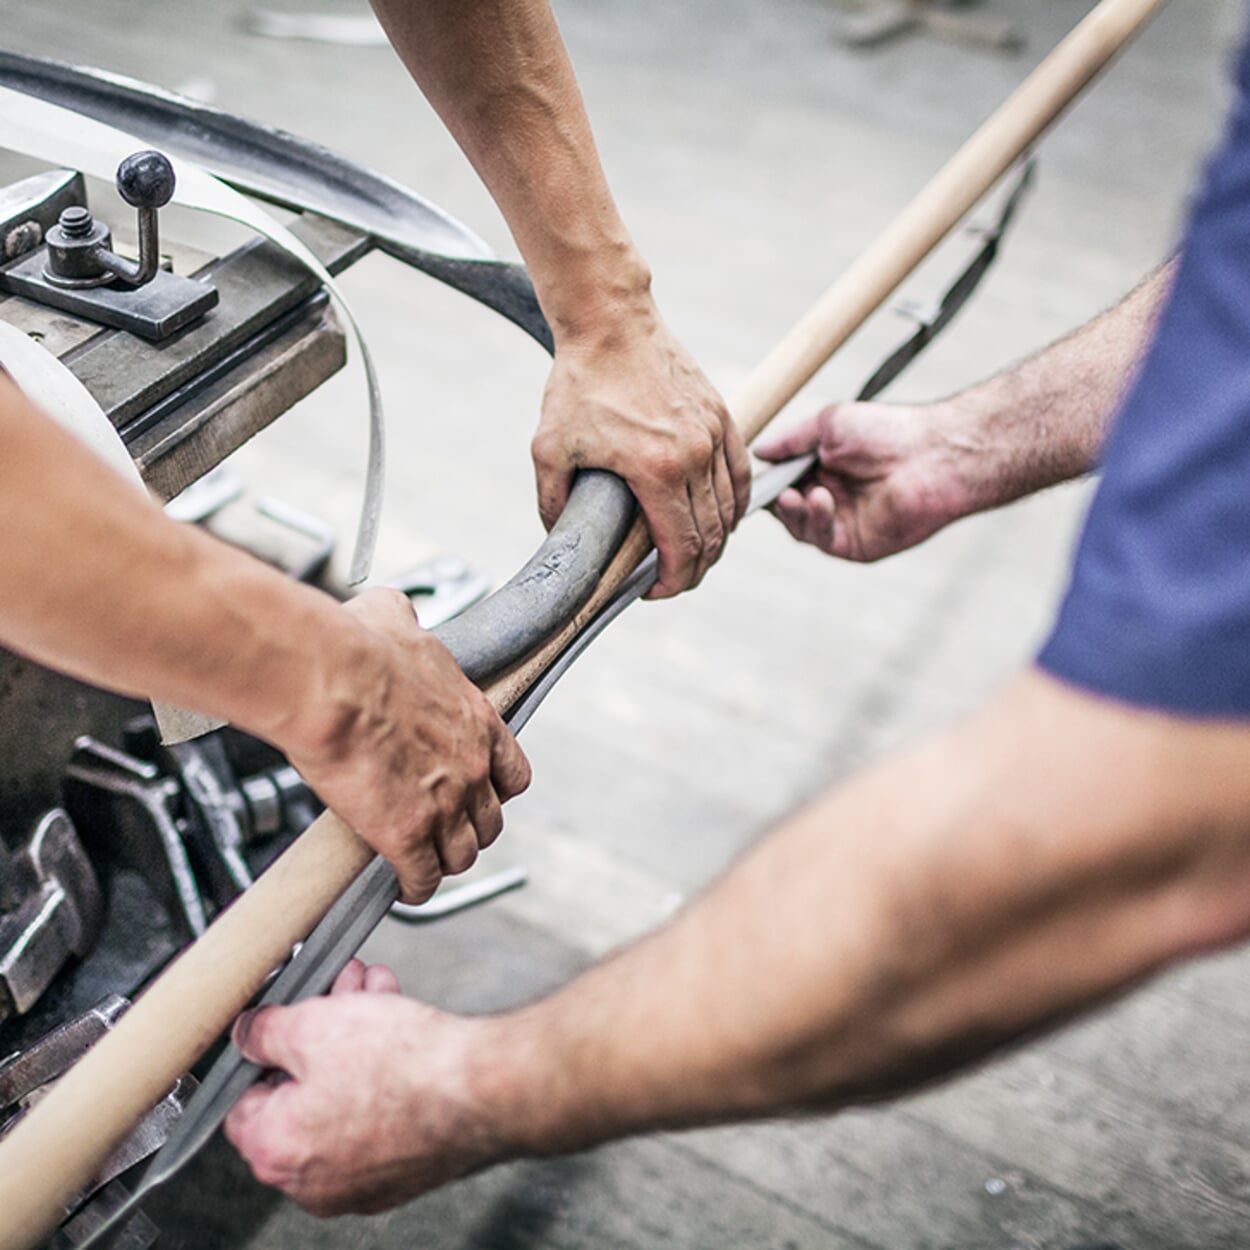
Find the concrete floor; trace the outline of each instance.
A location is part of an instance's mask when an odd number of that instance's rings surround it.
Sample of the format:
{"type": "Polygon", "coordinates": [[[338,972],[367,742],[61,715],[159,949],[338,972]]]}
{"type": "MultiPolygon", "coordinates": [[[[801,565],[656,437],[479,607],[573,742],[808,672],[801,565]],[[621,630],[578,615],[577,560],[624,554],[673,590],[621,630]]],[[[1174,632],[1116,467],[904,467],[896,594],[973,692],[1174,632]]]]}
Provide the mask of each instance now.
{"type": "MultiPolygon", "coordinates": [[[[1051,617],[1087,492],[1072,487],[954,528],[914,552],[869,569],[838,565],[792,543],[768,517],[751,522],[697,595],[631,612],[577,667],[524,736],[537,780],[509,810],[509,833],[483,867],[525,862],[533,884],[490,908],[415,932],[388,925],[371,948],[398,965],[408,990],[466,1011],[496,1008],[560,983],[595,956],[655,924],[807,794],[973,706],[1033,653],[1051,617]]],[[[250,1184],[222,1148],[151,1204],[169,1247],[809,1247],[986,1250],[1115,1242],[1126,1250],[1206,1250],[1247,1245],[1250,1208],[1250,1014],[1246,957],[1234,954],[1183,970],[1119,1006],[961,1081],[898,1106],[813,1122],[693,1133],[625,1143],[572,1160],[501,1168],[381,1218],[319,1224],[250,1184]]],[[[1029,34],[1028,52],[1011,60],[916,38],[853,55],[833,39],[842,10],[821,0],[556,0],[616,194],[653,267],[666,314],[727,392],[1089,5],[1085,0],[987,0],[1029,34]]],[[[897,399],[932,398],[998,368],[1103,309],[1163,257],[1174,239],[1187,185],[1219,122],[1225,61],[1240,29],[1240,3],[1174,4],[1043,145],[1040,183],[994,275],[947,338],[894,389],[897,399]]],[[[456,550],[503,580],[539,540],[526,450],[544,379],[543,357],[515,331],[452,293],[377,256],[344,280],[377,355],[393,423],[389,495],[377,570],[383,575],[436,550],[456,550]]],[[[243,30],[247,4],[65,0],[55,6],[0,2],[4,43],[146,78],[308,135],[401,178],[513,254],[498,213],[388,50],[267,41],[243,30]]],[[[238,456],[253,482],[350,528],[364,450],[359,377],[341,376],[238,456]]],[[[899,319],[881,315],[824,371],[792,411],[850,393],[903,332],[899,319]]],[[[933,297],[972,246],[957,238],[907,288],[913,297],[933,297]]],[[[359,12],[349,0],[320,0],[319,11],[359,12]]]]}

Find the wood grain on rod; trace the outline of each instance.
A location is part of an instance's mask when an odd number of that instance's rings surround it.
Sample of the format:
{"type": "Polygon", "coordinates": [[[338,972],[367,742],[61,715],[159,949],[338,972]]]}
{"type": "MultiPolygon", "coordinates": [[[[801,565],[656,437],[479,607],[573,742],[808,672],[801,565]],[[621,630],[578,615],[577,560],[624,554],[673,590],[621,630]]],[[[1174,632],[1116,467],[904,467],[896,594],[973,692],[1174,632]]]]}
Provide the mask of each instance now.
{"type": "MultiPolygon", "coordinates": [[[[326,812],[150,987],[118,1023],[0,1143],[0,1250],[30,1250],[49,1235],[116,1145],[230,1024],[271,972],[310,931],[370,860],[373,853],[340,819],[326,812]]],[[[731,408],[747,438],[752,440],[964,215],[1165,0],[1102,0],[1098,7],[1067,37],[750,375],[731,408]]],[[[650,544],[644,525],[633,527],[591,598],[566,627],[486,690],[497,709],[506,711],[647,554],[650,544]]]]}

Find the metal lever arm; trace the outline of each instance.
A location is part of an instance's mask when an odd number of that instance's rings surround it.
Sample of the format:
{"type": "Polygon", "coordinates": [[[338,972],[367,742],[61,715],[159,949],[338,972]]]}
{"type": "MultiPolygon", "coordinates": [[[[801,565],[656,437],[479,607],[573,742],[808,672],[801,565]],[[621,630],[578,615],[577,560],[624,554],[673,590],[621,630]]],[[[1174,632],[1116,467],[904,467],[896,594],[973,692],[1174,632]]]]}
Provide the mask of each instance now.
{"type": "Polygon", "coordinates": [[[147,149],[128,156],[117,168],[116,186],[123,199],[138,210],[139,260],[135,263],[113,252],[111,232],[81,204],[64,209],[57,225],[47,233],[48,255],[44,276],[53,286],[65,288],[95,288],[116,279],[134,288],[150,283],[159,271],[160,259],[157,211],[171,200],[176,182],[170,161],[159,152],[147,149]]]}
{"type": "Polygon", "coordinates": [[[138,211],[138,233],[139,255],[137,264],[108,251],[102,251],[96,256],[102,267],[129,285],[142,286],[154,278],[160,266],[159,234],[157,221],[158,209],[168,204],[175,190],[175,177],[171,164],[165,156],[154,150],[144,150],[126,158],[119,166],[115,185],[122,198],[138,211]]]}

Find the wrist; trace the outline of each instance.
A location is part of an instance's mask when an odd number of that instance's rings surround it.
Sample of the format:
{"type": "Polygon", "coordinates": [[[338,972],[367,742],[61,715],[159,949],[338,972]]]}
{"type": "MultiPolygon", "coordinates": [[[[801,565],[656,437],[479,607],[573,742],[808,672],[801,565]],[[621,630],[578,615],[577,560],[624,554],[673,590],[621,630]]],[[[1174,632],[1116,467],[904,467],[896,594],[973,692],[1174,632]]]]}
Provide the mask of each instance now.
{"type": "Polygon", "coordinates": [[[945,402],[947,440],[960,451],[958,473],[964,492],[966,512],[987,511],[1088,472],[1093,468],[1097,445],[1087,437],[1086,422],[1074,419],[1070,400],[1064,393],[1038,383],[1031,371],[1014,369],[975,386],[945,402]]]}
{"type": "Polygon", "coordinates": [[[616,239],[570,256],[554,267],[553,277],[538,294],[550,324],[557,350],[595,350],[616,345],[640,325],[651,325],[658,317],[653,297],[651,271],[642,256],[628,239],[616,239]]]}
{"type": "Polygon", "coordinates": [[[993,428],[993,413],[969,395],[961,395],[923,407],[919,412],[930,450],[932,480],[940,485],[940,498],[934,502],[944,525],[997,505],[996,493],[999,486],[999,442],[993,428]]]}
{"type": "Polygon", "coordinates": [[[558,1152],[570,1137],[557,1101],[553,1094],[547,1060],[552,1046],[543,1047],[539,1029],[534,1028],[532,1008],[473,1020],[477,1035],[466,1049],[466,1090],[484,1149],[494,1159],[540,1157],[558,1152]]]}
{"type": "Polygon", "coordinates": [[[591,1036],[562,1020],[559,995],[514,1012],[475,1021],[480,1029],[476,1044],[470,1047],[468,1086],[484,1140],[494,1160],[543,1157],[585,1149],[630,1132],[635,1124],[612,1099],[614,1079],[591,1036]]]}
{"type": "Polygon", "coordinates": [[[313,591],[305,602],[301,620],[288,616],[292,646],[282,661],[279,686],[256,691],[261,703],[253,718],[252,730],[281,749],[298,767],[318,768],[344,759],[356,748],[367,729],[367,718],[384,716],[387,684],[366,630],[337,603],[313,591]],[[376,691],[376,699],[367,697],[370,690],[376,691]]]}

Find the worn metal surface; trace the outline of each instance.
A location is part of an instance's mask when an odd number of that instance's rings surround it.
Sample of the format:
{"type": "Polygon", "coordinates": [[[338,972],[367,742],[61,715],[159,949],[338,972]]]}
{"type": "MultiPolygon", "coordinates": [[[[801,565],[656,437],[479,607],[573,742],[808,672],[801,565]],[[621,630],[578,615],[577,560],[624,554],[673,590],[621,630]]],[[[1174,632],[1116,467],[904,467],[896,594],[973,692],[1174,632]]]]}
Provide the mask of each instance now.
{"type": "Polygon", "coordinates": [[[152,409],[122,435],[148,486],[160,499],[169,500],[196,481],[344,365],[347,342],[332,309],[324,298],[314,298],[283,318],[275,329],[271,326],[228,358],[216,380],[195,379],[184,400],[180,391],[152,409]]]}
{"type": "Polygon", "coordinates": [[[20,1053],[10,1056],[0,1064],[0,1112],[15,1106],[40,1087],[62,1075],[97,1041],[103,1036],[129,1005],[128,999],[114,993],[106,997],[90,1009],[68,1021],[20,1053]]]}
{"type": "Polygon", "coordinates": [[[9,293],[157,342],[164,340],[198,320],[218,303],[218,294],[212,285],[161,271],[138,290],[123,290],[110,285],[83,289],[58,286],[48,279],[46,257],[40,250],[18,261],[0,275],[0,288],[9,293]]]}
{"type": "Polygon", "coordinates": [[[437,631],[470,679],[480,683],[530,652],[559,626],[587,599],[628,529],[636,507],[626,484],[610,473],[592,470],[579,473],[565,511],[535,555],[498,591],[437,631]]]}
{"type": "Polygon", "coordinates": [[[0,908],[0,1020],[13,1013],[24,1014],[37,1002],[65,963],[75,956],[86,955],[97,938],[101,924],[102,902],[97,877],[67,813],[59,808],[44,814],[21,852],[5,857],[0,847],[0,871],[6,879],[0,895],[9,894],[11,909],[0,908]]]}
{"type": "MultiPolygon", "coordinates": [[[[132,423],[168,397],[213,376],[210,371],[284,315],[316,296],[320,288],[315,276],[273,244],[259,240],[210,265],[207,272],[220,294],[219,309],[173,341],[155,348],[121,332],[101,334],[71,355],[67,362],[126,437],[132,423]]],[[[292,230],[330,269],[359,256],[366,245],[358,234],[334,225],[305,219],[293,224],[292,230]]]]}
{"type": "Polygon", "coordinates": [[[64,209],[85,203],[85,188],[82,176],[77,171],[50,170],[0,188],[0,262],[12,260],[35,246],[56,222],[64,209]]]}

